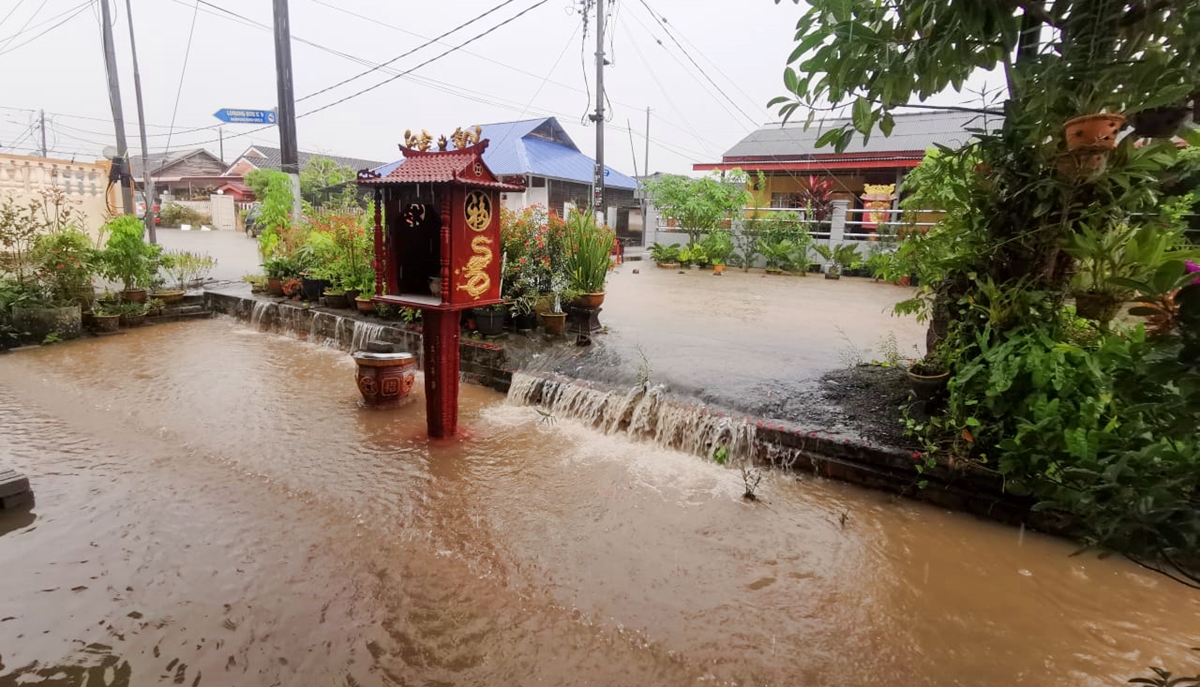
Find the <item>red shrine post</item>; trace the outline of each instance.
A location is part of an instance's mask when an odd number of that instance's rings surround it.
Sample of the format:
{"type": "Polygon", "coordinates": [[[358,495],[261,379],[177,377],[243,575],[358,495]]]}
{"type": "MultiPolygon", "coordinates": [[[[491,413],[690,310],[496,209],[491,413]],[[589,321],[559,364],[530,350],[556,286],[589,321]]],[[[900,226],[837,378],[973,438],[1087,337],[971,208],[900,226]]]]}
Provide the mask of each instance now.
{"type": "Polygon", "coordinates": [[[459,369],[460,315],[466,309],[501,303],[500,192],[523,192],[524,186],[504,182],[494,175],[481,158],[489,142],[479,140],[479,127],[472,131],[456,130],[451,138],[456,150],[447,150],[449,143],[444,136],[437,141],[437,150],[430,150],[432,139],[424,131],[419,137],[405,132],[405,144],[400,146],[405,159],[384,177],[369,171],[359,172],[358,184],[374,191],[374,238],[376,281],[375,302],[421,309],[423,322],[424,364],[428,435],[433,438],[450,438],[457,432],[459,369]]]}

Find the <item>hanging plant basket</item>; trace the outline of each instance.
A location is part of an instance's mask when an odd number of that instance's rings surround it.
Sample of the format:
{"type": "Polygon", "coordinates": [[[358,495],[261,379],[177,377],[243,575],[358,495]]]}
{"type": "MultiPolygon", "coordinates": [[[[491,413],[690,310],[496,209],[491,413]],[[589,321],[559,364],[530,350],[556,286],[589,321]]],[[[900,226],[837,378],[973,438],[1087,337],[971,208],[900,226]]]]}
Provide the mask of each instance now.
{"type": "Polygon", "coordinates": [[[1081,291],[1073,294],[1075,299],[1076,315],[1105,325],[1116,317],[1123,302],[1121,298],[1114,294],[1106,292],[1081,291]]]}
{"type": "Polygon", "coordinates": [[[1131,115],[1130,120],[1135,135],[1142,138],[1172,138],[1191,112],[1191,108],[1185,105],[1172,106],[1152,108],[1131,115]]]}
{"type": "Polygon", "coordinates": [[[1060,154],[1057,159],[1056,164],[1057,171],[1064,177],[1076,181],[1094,178],[1102,174],[1107,168],[1108,159],[1112,149],[1104,146],[1088,146],[1060,154]]]}
{"type": "Polygon", "coordinates": [[[1068,120],[1064,125],[1064,135],[1068,150],[1072,151],[1086,147],[1092,147],[1115,148],[1117,135],[1125,122],[1125,117],[1121,114],[1101,113],[1081,116],[1068,120]]]}

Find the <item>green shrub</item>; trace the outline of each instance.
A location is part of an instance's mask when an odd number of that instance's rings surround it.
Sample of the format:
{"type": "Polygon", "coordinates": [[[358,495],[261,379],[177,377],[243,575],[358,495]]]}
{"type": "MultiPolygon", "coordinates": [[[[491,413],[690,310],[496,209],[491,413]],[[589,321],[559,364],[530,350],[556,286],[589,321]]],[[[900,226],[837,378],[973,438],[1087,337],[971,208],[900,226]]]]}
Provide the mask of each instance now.
{"type": "Polygon", "coordinates": [[[203,214],[193,208],[172,202],[160,209],[159,216],[164,227],[178,227],[184,224],[194,225],[211,224],[211,217],[203,214]]]}

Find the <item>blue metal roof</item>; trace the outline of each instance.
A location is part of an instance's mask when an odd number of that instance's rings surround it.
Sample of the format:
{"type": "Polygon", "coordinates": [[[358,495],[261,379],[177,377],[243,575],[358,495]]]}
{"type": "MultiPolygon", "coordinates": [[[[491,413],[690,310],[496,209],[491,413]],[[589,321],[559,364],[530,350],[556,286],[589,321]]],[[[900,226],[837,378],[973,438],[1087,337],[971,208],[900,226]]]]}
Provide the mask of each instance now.
{"type": "MultiPolygon", "coordinates": [[[[590,185],[592,181],[595,161],[580,152],[554,117],[539,119],[481,125],[482,137],[491,141],[483,159],[490,170],[497,175],[532,175],[577,182],[590,185]]],[[[637,188],[637,182],[632,178],[606,166],[605,186],[632,190],[637,188]]],[[[385,176],[403,160],[378,167],[374,171],[385,176]]]]}

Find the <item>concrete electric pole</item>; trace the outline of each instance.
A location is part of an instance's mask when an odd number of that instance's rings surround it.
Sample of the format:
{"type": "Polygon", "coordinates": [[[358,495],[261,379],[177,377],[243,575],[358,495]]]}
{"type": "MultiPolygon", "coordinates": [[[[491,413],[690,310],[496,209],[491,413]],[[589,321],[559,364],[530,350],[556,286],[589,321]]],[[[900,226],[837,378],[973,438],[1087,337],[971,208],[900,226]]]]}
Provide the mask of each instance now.
{"type": "Polygon", "coordinates": [[[294,100],[290,43],[290,30],[287,0],[273,0],[278,100],[277,123],[280,135],[281,169],[291,178],[294,198],[294,216],[298,218],[301,214],[301,205],[295,104],[294,100]]]}
{"type": "Polygon", "coordinates": [[[110,103],[113,115],[117,148],[117,155],[114,161],[114,168],[119,167],[123,214],[133,214],[133,195],[129,180],[127,161],[128,155],[115,51],[112,30],[112,24],[108,0],[100,0],[104,54],[109,90],[110,103]]]}
{"type": "Polygon", "coordinates": [[[46,140],[46,131],[45,114],[44,110],[40,110],[40,115],[41,150],[41,158],[48,158],[48,152],[46,140]]]}
{"type": "Polygon", "coordinates": [[[597,86],[595,114],[590,117],[596,125],[596,145],[594,179],[593,213],[600,217],[600,221],[604,222],[604,184],[605,178],[604,155],[604,125],[605,111],[604,104],[605,100],[603,79],[605,62],[604,41],[605,29],[604,20],[604,0],[596,0],[597,18],[596,29],[597,39],[596,60],[597,86]]]}
{"type": "Polygon", "coordinates": [[[154,210],[156,195],[148,157],[148,149],[145,119],[139,67],[137,56],[131,4],[131,0],[126,0],[127,20],[129,28],[130,41],[134,78],[134,84],[138,114],[143,173],[144,220],[150,243],[156,243],[156,228],[154,220],[154,210]]]}

